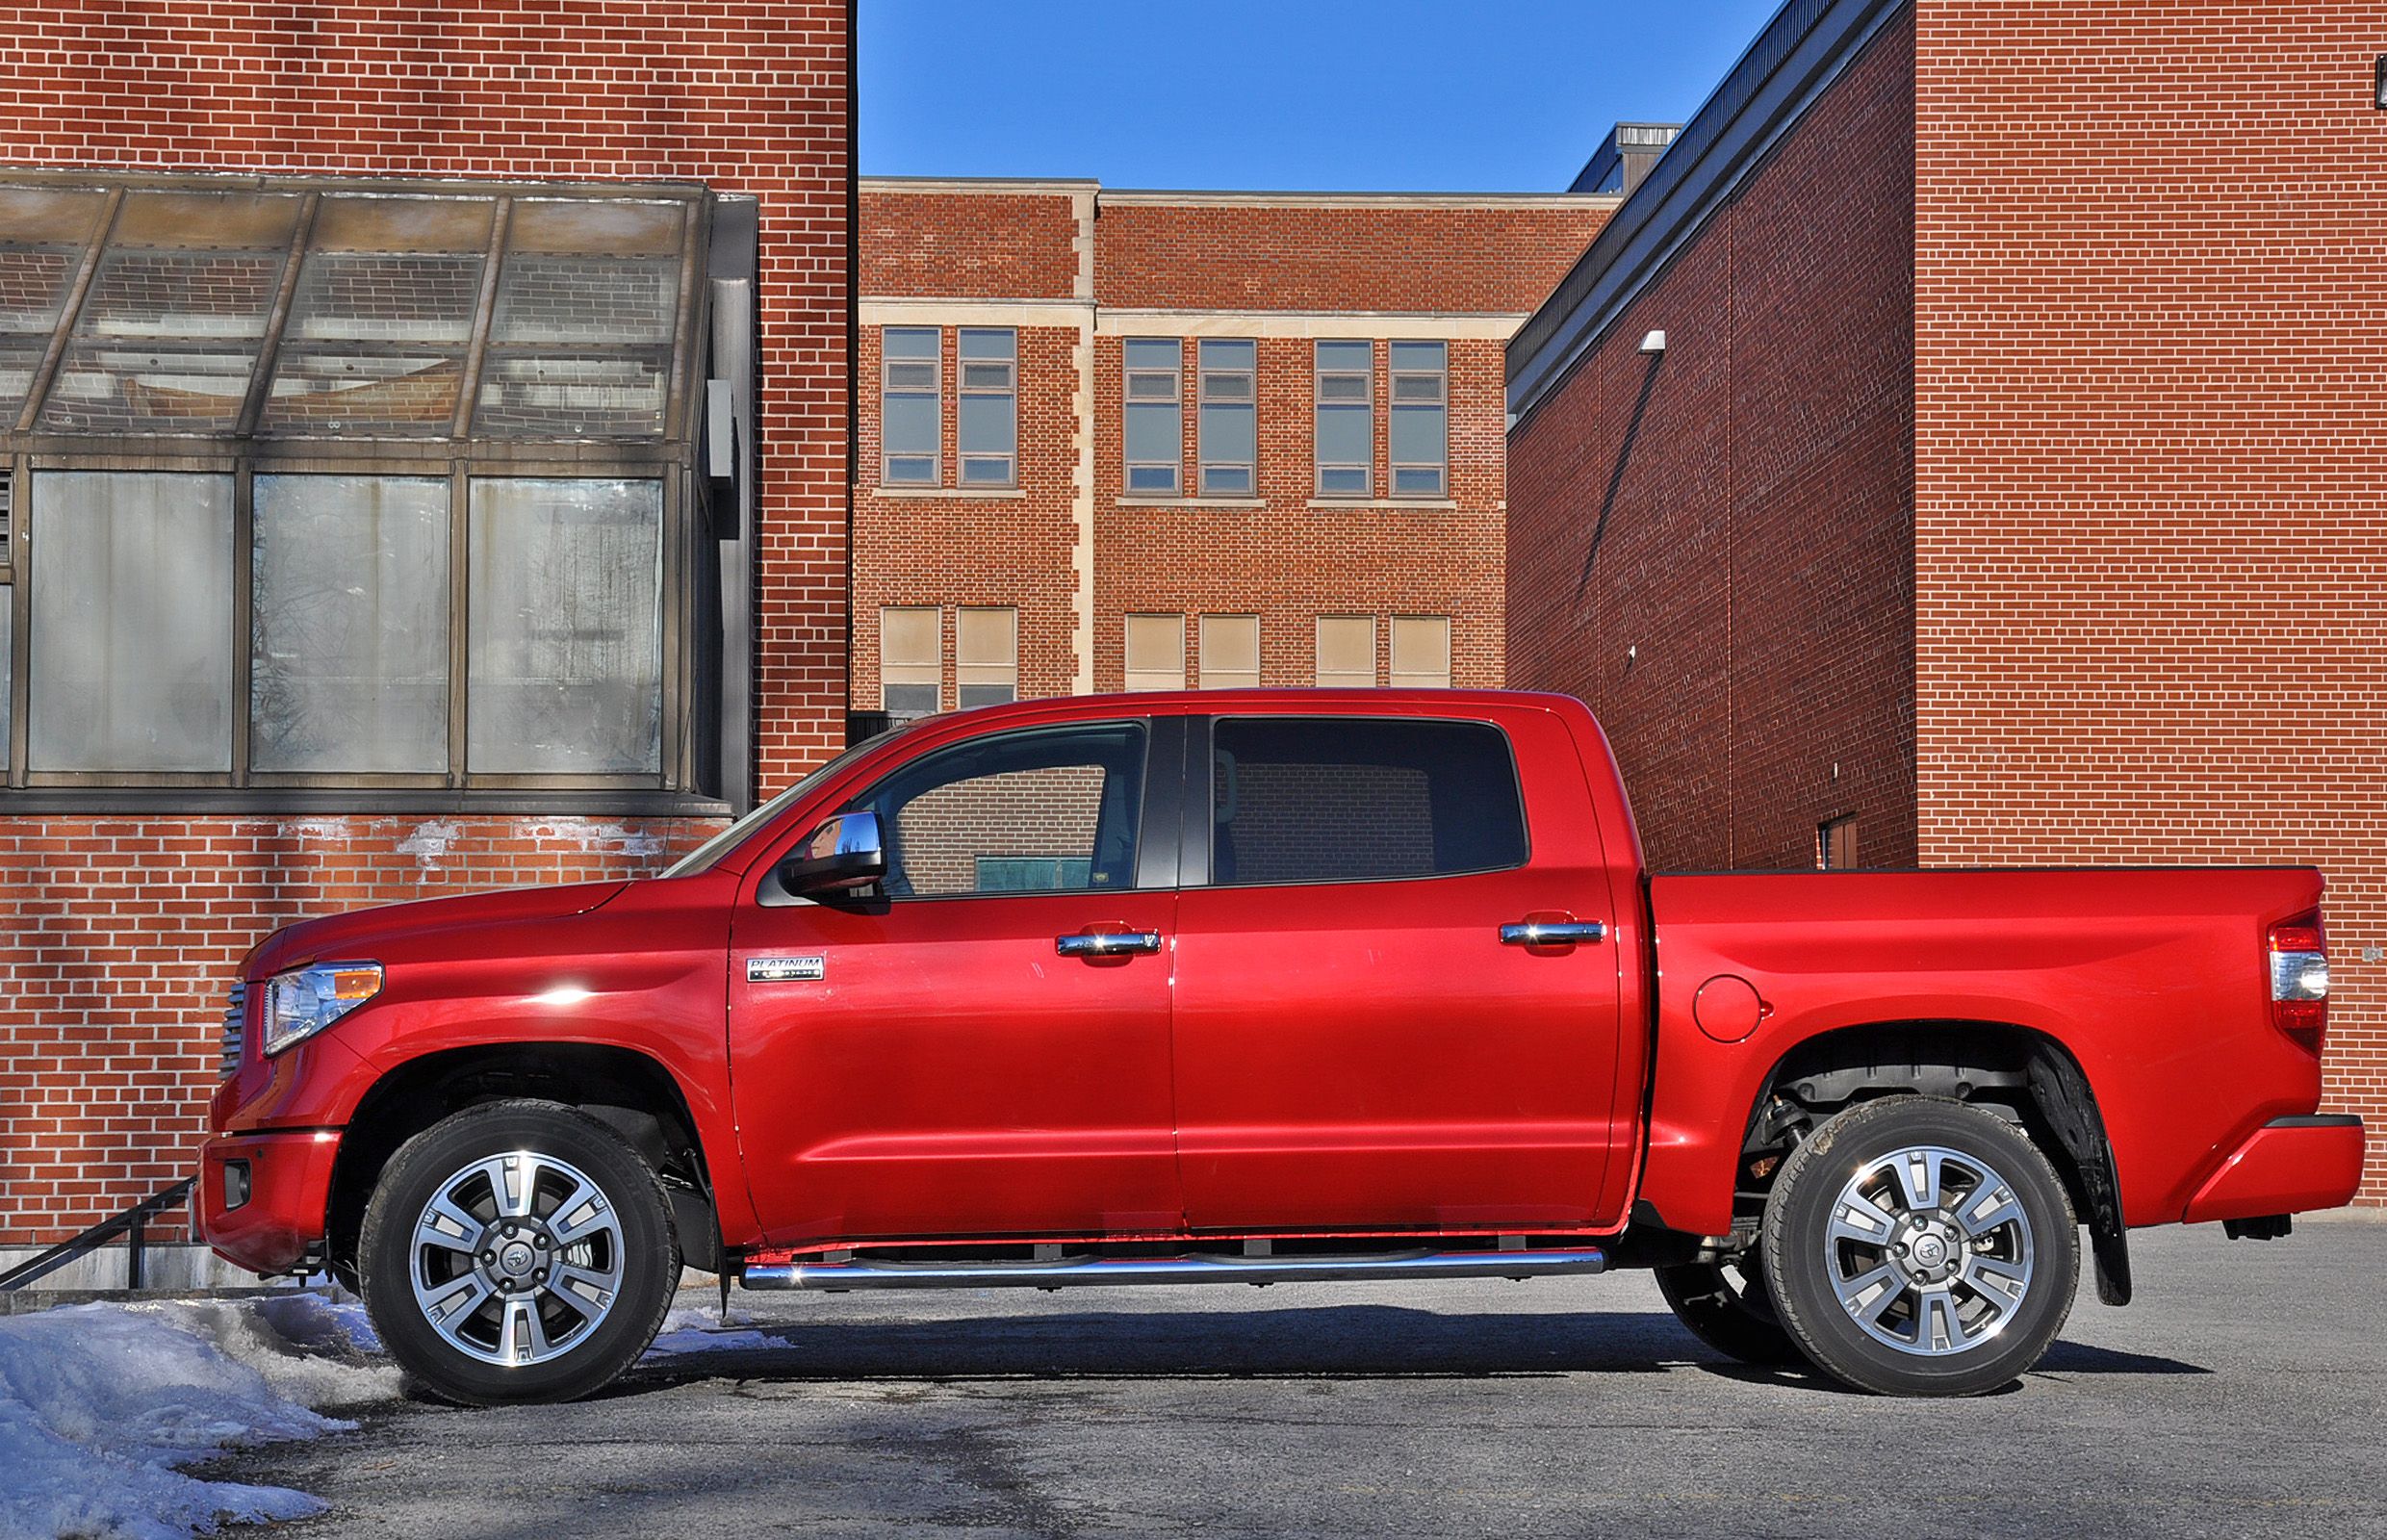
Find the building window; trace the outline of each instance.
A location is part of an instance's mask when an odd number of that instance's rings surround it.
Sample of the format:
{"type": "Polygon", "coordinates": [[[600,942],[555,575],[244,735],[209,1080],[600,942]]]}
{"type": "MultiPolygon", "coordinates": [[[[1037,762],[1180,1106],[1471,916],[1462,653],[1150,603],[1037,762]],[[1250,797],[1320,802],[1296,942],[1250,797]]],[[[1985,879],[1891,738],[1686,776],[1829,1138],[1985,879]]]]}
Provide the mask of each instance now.
{"type": "Polygon", "coordinates": [[[1177,339],[1127,339],[1124,344],[1124,490],[1131,495],[1173,496],[1179,494],[1183,452],[1181,407],[1182,347],[1177,339]]]}
{"type": "Polygon", "coordinates": [[[1315,344],[1315,490],[1320,498],[1366,498],[1373,495],[1373,344],[1367,341],[1321,340],[1315,344]]]}
{"type": "Polygon", "coordinates": [[[533,788],[677,793],[706,788],[720,658],[732,641],[702,596],[719,591],[730,556],[700,533],[717,486],[698,475],[685,403],[703,393],[706,289],[691,275],[712,210],[701,191],[626,187],[604,195],[516,185],[117,174],[0,175],[0,478],[13,484],[16,543],[0,556],[0,597],[21,629],[1,663],[19,675],[9,781],[17,789],[321,787],[517,795],[533,788]]]}
{"type": "Polygon", "coordinates": [[[1396,617],[1391,623],[1390,647],[1390,684],[1397,688],[1447,688],[1450,682],[1450,623],[1448,617],[1396,617]]]}
{"type": "Polygon", "coordinates": [[[1175,614],[1132,614],[1125,617],[1124,658],[1124,688],[1130,691],[1173,690],[1184,688],[1184,616],[1175,614]]]}
{"type": "Polygon", "coordinates": [[[443,773],[449,764],[450,545],[449,479],[431,477],[260,475],[254,479],[251,684],[251,763],[259,773],[443,773]]]}
{"type": "Polygon", "coordinates": [[[1322,687],[1374,687],[1377,682],[1374,616],[1321,616],[1317,623],[1316,684],[1322,687]]]}
{"type": "Polygon", "coordinates": [[[1448,472],[1447,346],[1443,342],[1395,341],[1389,345],[1391,404],[1388,433],[1392,496],[1441,499],[1447,495],[1448,472]]]}
{"type": "Polygon", "coordinates": [[[235,479],[228,475],[38,472],[33,482],[39,538],[32,542],[29,762],[34,771],[148,775],[228,773],[233,763],[233,650],[235,479]]]}
{"type": "Polygon", "coordinates": [[[934,714],[939,709],[942,678],[940,611],[935,606],[884,607],[880,612],[882,710],[902,720],[934,714]]]}
{"type": "Polygon", "coordinates": [[[1256,489],[1256,343],[1249,339],[1205,339],[1199,343],[1198,419],[1199,492],[1204,497],[1249,498],[1256,489]]]}
{"type": "Polygon", "coordinates": [[[958,706],[963,708],[1008,703],[1017,699],[1017,611],[1014,607],[964,606],[957,613],[958,706]]]}
{"type": "Polygon", "coordinates": [[[1849,870],[1858,868],[1858,815],[1851,814],[1826,820],[1817,827],[1817,866],[1823,870],[1849,870]]]}
{"type": "Polygon", "coordinates": [[[509,775],[614,775],[659,770],[661,486],[654,481],[475,477],[470,483],[469,581],[471,600],[467,766],[470,771],[509,775]]]}
{"type": "Polygon", "coordinates": [[[937,328],[887,327],[882,332],[883,374],[881,422],[882,443],[882,482],[891,486],[940,484],[940,332],[937,328]]]}
{"type": "Polygon", "coordinates": [[[1008,488],[1016,484],[1016,332],[1010,328],[963,328],[959,331],[959,363],[958,437],[962,486],[1008,488]]]}
{"type": "Polygon", "coordinates": [[[1200,620],[1199,684],[1206,689],[1257,687],[1260,682],[1260,618],[1256,615],[1209,615],[1200,620]]]}

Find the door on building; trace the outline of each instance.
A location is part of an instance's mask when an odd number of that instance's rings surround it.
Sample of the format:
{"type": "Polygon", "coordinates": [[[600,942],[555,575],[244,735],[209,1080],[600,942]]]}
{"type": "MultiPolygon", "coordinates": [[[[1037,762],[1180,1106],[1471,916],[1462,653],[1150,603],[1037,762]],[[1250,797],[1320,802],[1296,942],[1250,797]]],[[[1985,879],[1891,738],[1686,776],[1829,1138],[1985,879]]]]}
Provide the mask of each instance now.
{"type": "Polygon", "coordinates": [[[1524,802],[1510,732],[1557,732],[1548,763],[1573,762],[1573,750],[1542,712],[1504,718],[1229,716],[1195,733],[1189,764],[1209,764],[1207,852],[1189,838],[1178,921],[1174,1052],[1181,1166],[1189,1225],[1197,1230],[1366,1228],[1545,1229],[1592,1223],[1617,1130],[1618,977],[1612,942],[1546,947],[1503,944],[1501,928],[1532,919],[1614,923],[1584,784],[1553,776],[1524,802]]]}
{"type": "Polygon", "coordinates": [[[1031,729],[932,748],[895,767],[846,808],[877,814],[887,864],[883,896],[841,902],[777,901],[768,876],[732,921],[731,1056],[750,1184],[766,1231],[781,1242],[936,1235],[1103,1236],[1177,1230],[1181,1222],[1170,1101],[1168,938],[1173,927],[1173,848],[1155,864],[1140,840],[1157,739],[1171,826],[1182,762],[1180,723],[1120,720],[1031,729]]]}

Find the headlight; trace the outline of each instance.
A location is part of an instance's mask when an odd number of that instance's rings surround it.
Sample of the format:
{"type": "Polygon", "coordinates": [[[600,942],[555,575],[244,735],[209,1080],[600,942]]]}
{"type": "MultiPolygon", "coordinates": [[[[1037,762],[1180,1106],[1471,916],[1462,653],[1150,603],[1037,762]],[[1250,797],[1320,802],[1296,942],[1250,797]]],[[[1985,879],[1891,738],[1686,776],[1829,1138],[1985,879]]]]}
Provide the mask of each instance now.
{"type": "Polygon", "coordinates": [[[263,1014],[263,1051],[271,1056],[320,1032],[377,994],[382,987],[383,969],[375,962],[321,963],[276,976],[268,983],[263,1014]]]}

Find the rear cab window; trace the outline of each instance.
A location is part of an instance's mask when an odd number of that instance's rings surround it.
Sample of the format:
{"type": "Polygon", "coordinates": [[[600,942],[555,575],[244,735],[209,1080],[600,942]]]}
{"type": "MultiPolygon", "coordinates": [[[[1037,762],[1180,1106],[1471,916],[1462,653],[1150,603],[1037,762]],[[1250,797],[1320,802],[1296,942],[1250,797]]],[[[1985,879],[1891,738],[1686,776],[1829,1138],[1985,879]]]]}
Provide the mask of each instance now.
{"type": "Polygon", "coordinates": [[[1443,719],[1272,716],[1218,719],[1212,732],[1210,882],[1219,886],[1391,881],[1499,871],[1523,866],[1528,856],[1527,833],[1514,753],[1505,732],[1490,723],[1443,719]]]}

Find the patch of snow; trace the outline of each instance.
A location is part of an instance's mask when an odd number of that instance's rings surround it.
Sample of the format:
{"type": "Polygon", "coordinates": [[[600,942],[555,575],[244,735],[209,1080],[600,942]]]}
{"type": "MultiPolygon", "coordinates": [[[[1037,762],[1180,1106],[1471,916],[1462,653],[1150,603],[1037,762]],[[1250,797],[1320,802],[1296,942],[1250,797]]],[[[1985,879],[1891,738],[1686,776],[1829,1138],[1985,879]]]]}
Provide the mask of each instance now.
{"type": "Polygon", "coordinates": [[[0,1319],[0,1535],[10,1540],[71,1536],[81,1540],[174,1540],[214,1531],[223,1523],[298,1518],[321,1511],[321,1501],[298,1491],[188,1476],[181,1468],[231,1448],[315,1437],[355,1426],[317,1410],[386,1399],[398,1393],[397,1371],[367,1359],[377,1348],[358,1307],[296,1294],[249,1300],[83,1305],[0,1319]]]}
{"type": "Polygon", "coordinates": [[[750,1327],[751,1316],[733,1304],[725,1320],[717,1302],[702,1305],[673,1305],[668,1311],[655,1340],[645,1354],[648,1359],[679,1357],[708,1352],[761,1349],[784,1345],[780,1339],[750,1327]]]}

